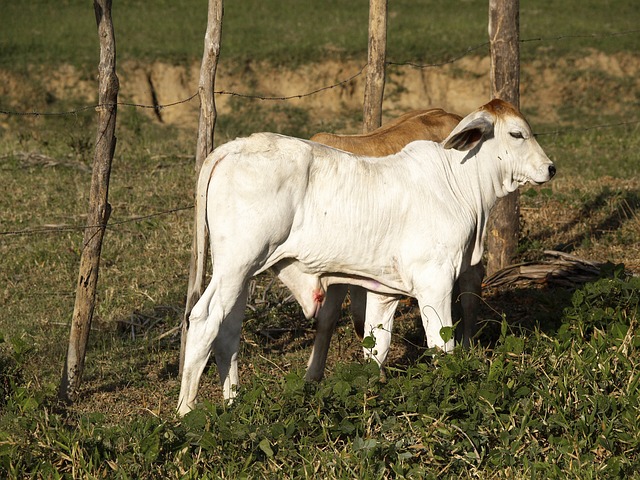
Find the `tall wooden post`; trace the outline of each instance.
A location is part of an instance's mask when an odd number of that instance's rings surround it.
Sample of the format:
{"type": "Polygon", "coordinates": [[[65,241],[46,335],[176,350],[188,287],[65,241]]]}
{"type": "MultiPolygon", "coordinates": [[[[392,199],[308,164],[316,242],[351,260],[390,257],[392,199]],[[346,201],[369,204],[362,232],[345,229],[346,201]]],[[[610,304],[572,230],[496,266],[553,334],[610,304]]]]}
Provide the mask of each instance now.
{"type": "Polygon", "coordinates": [[[380,127],[382,119],[382,106],[385,82],[386,41],[387,33],[387,0],[370,0],[368,54],[368,63],[364,95],[363,116],[363,132],[366,133],[380,127]]]}
{"type": "Polygon", "coordinates": [[[111,166],[116,144],[115,130],[119,84],[115,69],[116,65],[116,52],[115,39],[111,13],[112,0],[93,0],[100,44],[98,124],[92,174],[87,225],[84,232],[83,245],[68,350],[58,397],[65,401],[73,400],[76,396],[81,382],[84,366],[86,349],[94,310],[102,243],[111,208],[108,202],[108,191],[111,166]]]}
{"type": "MultiPolygon", "coordinates": [[[[502,99],[509,102],[519,109],[519,87],[520,67],[519,44],[519,0],[490,0],[489,13],[489,32],[491,55],[491,87],[492,97],[502,99]]],[[[519,197],[518,190],[499,200],[492,211],[488,222],[487,237],[487,265],[486,272],[488,276],[510,264],[517,251],[519,231],[519,197]]]]}
{"type": "MultiPolygon", "coordinates": [[[[223,0],[209,0],[208,7],[208,20],[204,43],[204,49],[199,81],[200,113],[195,164],[196,176],[196,181],[202,165],[206,157],[214,150],[214,130],[217,116],[214,95],[215,78],[220,51],[223,11],[223,0]]],[[[188,326],[188,318],[191,310],[201,295],[203,291],[195,291],[193,287],[196,283],[196,265],[197,255],[194,230],[194,239],[192,244],[189,275],[189,284],[184,315],[182,321],[180,358],[179,363],[179,370],[181,375],[184,360],[186,337],[188,326]]],[[[204,279],[200,279],[200,285],[204,285],[204,279]]]]}

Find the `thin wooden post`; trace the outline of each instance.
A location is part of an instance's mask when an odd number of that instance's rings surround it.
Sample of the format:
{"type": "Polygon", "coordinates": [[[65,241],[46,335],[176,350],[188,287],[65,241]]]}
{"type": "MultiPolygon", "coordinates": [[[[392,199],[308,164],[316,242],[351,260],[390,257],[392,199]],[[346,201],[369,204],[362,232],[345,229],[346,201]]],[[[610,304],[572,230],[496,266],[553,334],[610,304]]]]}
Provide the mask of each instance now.
{"type": "MultiPolygon", "coordinates": [[[[490,0],[489,13],[489,33],[491,53],[491,87],[492,97],[502,99],[509,102],[519,109],[519,89],[520,67],[519,42],[519,0],[490,0]]],[[[519,197],[518,190],[499,200],[492,211],[488,222],[487,245],[487,263],[486,274],[490,275],[507,266],[511,263],[517,251],[519,232],[519,197]]]]}
{"type": "Polygon", "coordinates": [[[387,31],[387,0],[370,0],[369,21],[368,62],[364,96],[363,113],[363,132],[366,133],[380,127],[382,119],[382,106],[385,82],[386,43],[387,31]]]}
{"type": "MultiPolygon", "coordinates": [[[[202,165],[206,157],[214,150],[214,131],[217,115],[214,94],[215,79],[220,49],[223,12],[223,0],[209,0],[208,7],[208,20],[204,43],[204,50],[200,73],[199,86],[199,95],[201,103],[195,164],[196,176],[196,181],[202,165]]],[[[195,230],[192,244],[189,273],[189,283],[185,309],[182,321],[181,336],[181,346],[179,364],[179,371],[181,375],[184,362],[184,354],[189,315],[193,307],[202,294],[202,291],[197,291],[192,287],[199,281],[200,286],[204,284],[204,279],[196,279],[196,268],[197,254],[195,242],[195,230]]]]}
{"type": "Polygon", "coordinates": [[[116,144],[115,132],[119,83],[116,73],[116,47],[111,12],[112,0],[93,0],[100,44],[98,124],[92,174],[87,225],[84,232],[83,245],[68,350],[58,396],[65,401],[74,400],[80,385],[84,367],[86,350],[94,309],[102,243],[111,208],[108,202],[108,191],[111,166],[116,144]]]}

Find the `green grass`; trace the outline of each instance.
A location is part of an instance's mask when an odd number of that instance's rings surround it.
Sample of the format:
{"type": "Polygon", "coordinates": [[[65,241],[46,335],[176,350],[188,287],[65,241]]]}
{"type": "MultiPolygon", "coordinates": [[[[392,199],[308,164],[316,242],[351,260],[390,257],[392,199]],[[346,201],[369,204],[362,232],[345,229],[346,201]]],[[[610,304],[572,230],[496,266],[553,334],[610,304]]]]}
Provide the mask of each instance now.
{"type": "MultiPolygon", "coordinates": [[[[268,275],[257,280],[246,319],[240,356],[242,388],[234,406],[223,407],[214,366],[202,378],[201,407],[181,421],[173,415],[179,387],[177,377],[178,337],[170,332],[180,321],[186,286],[192,218],[194,132],[156,123],[139,110],[122,106],[118,113],[118,142],[109,191],[113,211],[103,248],[98,297],[80,401],[70,407],[56,403],[56,392],[67,344],[85,218],[95,131],[95,114],[91,109],[71,116],[0,117],[0,299],[0,478],[203,478],[301,478],[630,478],[640,469],[638,281],[611,267],[605,276],[571,288],[551,285],[506,288],[486,295],[480,346],[444,357],[430,355],[415,311],[409,306],[399,312],[394,333],[394,354],[383,385],[374,366],[361,363],[361,346],[347,321],[341,322],[332,345],[326,379],[317,385],[305,385],[301,375],[313,336],[312,326],[268,275]]],[[[557,68],[570,82],[555,111],[559,119],[535,123],[539,141],[558,166],[558,178],[546,187],[528,189],[522,197],[523,231],[519,260],[540,259],[544,249],[558,248],[594,260],[638,263],[638,124],[584,130],[585,126],[633,121],[638,101],[612,102],[635,87],[634,78],[597,70],[578,76],[571,67],[589,47],[606,53],[637,52],[640,36],[636,35],[580,37],[522,43],[523,60],[565,63],[557,68]]],[[[365,56],[367,2],[284,2],[226,2],[222,59],[235,67],[253,59],[288,65],[365,56]]],[[[93,73],[98,58],[95,23],[90,2],[13,2],[0,0],[0,69],[23,74],[69,62],[93,73]]],[[[454,8],[447,2],[390,1],[389,61],[440,62],[486,41],[486,2],[464,1],[454,8]]],[[[129,1],[114,4],[119,59],[181,63],[200,59],[207,2],[129,1]]],[[[536,2],[521,2],[522,40],[637,29],[640,14],[634,2],[536,2]]],[[[315,112],[292,103],[234,99],[228,112],[218,118],[217,142],[263,129],[307,137],[319,129],[342,129],[352,118],[317,118],[315,112]]],[[[51,112],[76,108],[87,102],[46,97],[48,77],[22,77],[51,112]]],[[[10,91],[2,89],[1,106],[12,99],[10,91]]]]}
{"type": "Polygon", "coordinates": [[[147,415],[109,426],[100,413],[70,419],[47,411],[46,400],[17,387],[9,397],[0,430],[0,470],[13,477],[20,475],[48,477],[70,473],[74,468],[95,476],[189,478],[214,478],[220,476],[256,478],[298,478],[311,475],[332,478],[378,478],[385,476],[404,478],[539,478],[631,478],[640,466],[640,443],[637,411],[640,374],[640,343],[637,337],[640,282],[617,275],[588,285],[576,291],[561,316],[561,328],[551,336],[539,330],[526,333],[512,329],[502,320],[499,337],[492,352],[476,347],[467,352],[457,349],[452,355],[423,358],[407,368],[390,369],[387,381],[381,385],[376,365],[344,364],[321,384],[306,384],[297,371],[281,376],[258,375],[249,380],[232,408],[206,402],[181,421],[147,415]]]}
{"type": "MultiPolygon", "coordinates": [[[[310,1],[289,0],[278,2],[253,1],[225,2],[222,54],[223,59],[239,63],[259,60],[288,65],[318,61],[328,58],[366,58],[368,1],[310,1]]],[[[95,65],[98,46],[93,8],[84,0],[18,2],[2,0],[0,4],[2,11],[0,45],[0,68],[25,69],[28,65],[69,63],[91,69],[95,65]]],[[[575,0],[560,2],[546,0],[521,3],[521,40],[530,40],[522,44],[523,57],[578,55],[586,48],[593,47],[608,53],[620,51],[637,52],[640,42],[639,33],[611,37],[607,34],[637,30],[640,16],[634,0],[620,0],[610,3],[583,2],[575,0]]],[[[453,10],[449,3],[430,0],[397,0],[389,3],[388,60],[396,62],[439,62],[447,60],[487,41],[486,24],[488,15],[486,1],[468,0],[453,10]]],[[[149,61],[183,62],[201,58],[206,22],[206,1],[131,0],[126,2],[114,2],[113,14],[119,60],[134,59],[149,61]]]]}
{"type": "Polygon", "coordinates": [[[563,174],[568,177],[579,177],[588,180],[594,180],[608,175],[624,179],[632,179],[637,176],[638,168],[640,161],[640,138],[638,124],[620,125],[605,122],[600,124],[594,121],[593,126],[605,125],[605,127],[586,130],[579,126],[560,128],[556,130],[547,129],[543,127],[537,130],[549,133],[538,136],[538,140],[550,157],[562,168],[563,174]]]}

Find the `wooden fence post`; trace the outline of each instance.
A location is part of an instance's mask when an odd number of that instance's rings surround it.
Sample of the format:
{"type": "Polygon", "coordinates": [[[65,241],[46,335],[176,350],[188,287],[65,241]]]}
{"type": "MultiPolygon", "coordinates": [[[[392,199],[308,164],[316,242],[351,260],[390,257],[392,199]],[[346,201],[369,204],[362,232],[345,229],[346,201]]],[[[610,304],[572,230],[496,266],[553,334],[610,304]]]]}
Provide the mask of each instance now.
{"type": "Polygon", "coordinates": [[[116,54],[115,39],[111,13],[112,0],[93,0],[100,44],[98,124],[92,174],[87,225],[84,231],[83,244],[68,350],[59,391],[59,398],[65,401],[75,400],[80,385],[83,373],[86,350],[94,308],[102,243],[111,208],[108,202],[108,191],[111,166],[116,144],[115,132],[119,83],[115,70],[116,62],[116,54]]]}
{"type": "MultiPolygon", "coordinates": [[[[490,0],[489,13],[489,32],[491,55],[491,87],[492,97],[502,99],[511,103],[519,109],[519,87],[520,67],[519,44],[519,0],[490,0]]],[[[519,197],[518,190],[499,200],[493,209],[488,221],[487,236],[487,261],[486,274],[489,276],[510,264],[517,251],[519,232],[519,197]]]]}
{"type": "MultiPolygon", "coordinates": [[[[195,164],[196,176],[196,183],[202,165],[206,157],[214,150],[214,130],[217,116],[216,111],[214,95],[215,78],[220,50],[223,12],[223,0],[209,0],[208,7],[208,20],[204,43],[204,50],[199,79],[199,95],[201,103],[195,164]]],[[[192,287],[196,282],[196,267],[197,253],[195,243],[195,230],[192,244],[189,273],[189,286],[185,309],[182,321],[181,336],[181,344],[179,364],[179,371],[181,375],[184,362],[186,335],[188,328],[188,318],[191,310],[201,295],[203,291],[193,291],[192,287]]],[[[204,279],[201,279],[200,285],[204,285],[204,279]]]]}
{"type": "Polygon", "coordinates": [[[363,132],[366,133],[380,127],[382,119],[382,106],[385,82],[386,41],[387,33],[387,0],[370,0],[368,54],[368,62],[363,105],[363,132]]]}

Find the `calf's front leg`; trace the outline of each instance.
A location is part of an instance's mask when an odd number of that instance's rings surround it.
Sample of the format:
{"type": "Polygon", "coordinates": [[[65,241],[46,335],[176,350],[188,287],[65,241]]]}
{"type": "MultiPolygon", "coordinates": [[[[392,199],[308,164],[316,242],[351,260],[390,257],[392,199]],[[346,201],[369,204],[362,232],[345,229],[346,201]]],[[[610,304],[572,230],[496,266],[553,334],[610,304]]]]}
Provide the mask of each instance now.
{"type": "Polygon", "coordinates": [[[370,335],[374,340],[374,346],[370,348],[363,347],[365,358],[374,359],[382,369],[386,361],[390,346],[392,334],[394,315],[399,302],[399,297],[395,296],[380,294],[368,291],[366,293],[366,310],[364,326],[364,334],[365,338],[370,335]]]}
{"type": "MultiPolygon", "coordinates": [[[[452,353],[455,344],[451,312],[451,308],[453,281],[432,280],[419,289],[417,298],[428,346],[431,348],[437,348],[447,353],[452,353]]],[[[427,276],[427,278],[446,278],[441,274],[427,276]]]]}

